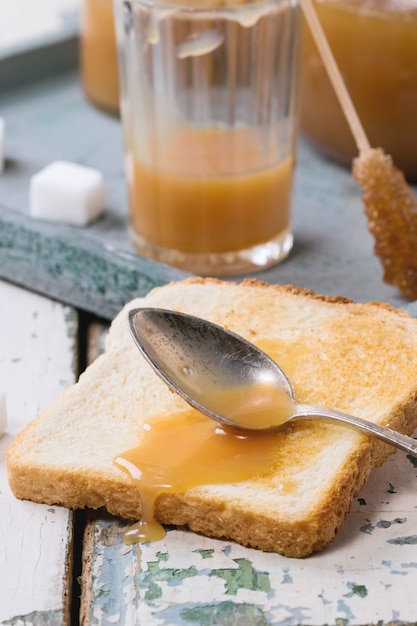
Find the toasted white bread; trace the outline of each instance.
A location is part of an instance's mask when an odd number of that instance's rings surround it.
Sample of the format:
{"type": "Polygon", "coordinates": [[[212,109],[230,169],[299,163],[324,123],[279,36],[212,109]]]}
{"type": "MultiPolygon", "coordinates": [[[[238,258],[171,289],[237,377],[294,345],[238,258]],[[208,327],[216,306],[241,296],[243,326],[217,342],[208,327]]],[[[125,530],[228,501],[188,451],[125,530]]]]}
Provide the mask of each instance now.
{"type": "MultiPolygon", "coordinates": [[[[325,298],[300,288],[273,286],[251,280],[239,284],[196,278],[154,289],[146,298],[136,299],[127,305],[112,323],[104,353],[82,375],[77,384],[69,388],[18,436],[7,452],[10,485],[18,498],[71,507],[104,507],[112,514],[132,519],[140,518],[140,495],[127,474],[113,464],[118,454],[139,444],[141,435],[140,423],[154,414],[177,410],[185,406],[185,402],[167,388],[141,356],[130,335],[127,324],[127,310],[141,306],[155,306],[187,312],[213,321],[237,332],[252,341],[273,340],[280,353],[279,361],[292,381],[298,401],[345,411],[411,435],[417,425],[417,322],[405,313],[379,303],[357,304],[342,298],[325,298]]],[[[294,557],[302,557],[324,548],[336,535],[348,512],[352,502],[374,467],[384,462],[396,449],[351,429],[316,421],[304,421],[284,426],[275,464],[268,475],[233,484],[198,486],[183,493],[161,494],[156,503],[156,518],[164,524],[183,525],[209,536],[230,538],[245,545],[294,557]],[[280,489],[283,480],[295,480],[296,488],[289,491],[280,489]]]]}

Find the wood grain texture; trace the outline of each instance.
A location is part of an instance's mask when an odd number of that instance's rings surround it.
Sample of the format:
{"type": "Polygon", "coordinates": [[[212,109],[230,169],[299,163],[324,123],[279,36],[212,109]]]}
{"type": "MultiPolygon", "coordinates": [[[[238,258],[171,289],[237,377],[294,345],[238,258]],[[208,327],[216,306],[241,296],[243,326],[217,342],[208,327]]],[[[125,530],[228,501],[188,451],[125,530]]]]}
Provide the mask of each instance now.
{"type": "Polygon", "coordinates": [[[186,276],[186,274],[154,262],[118,251],[96,240],[90,240],[77,232],[63,234],[61,229],[55,225],[25,218],[18,213],[3,211],[0,206],[0,276],[74,306],[108,319],[115,317],[125,303],[137,296],[142,296],[155,287],[186,276]]]}
{"type": "MultiPolygon", "coordinates": [[[[90,513],[84,540],[83,594],[81,605],[82,622],[84,626],[119,624],[125,626],[189,626],[194,623],[203,626],[230,626],[238,623],[247,626],[285,626],[338,624],[345,626],[358,626],[377,623],[382,626],[415,622],[417,614],[417,533],[416,491],[417,487],[417,460],[398,452],[372,474],[366,486],[354,503],[347,520],[336,541],[323,552],[306,559],[297,560],[242,547],[229,541],[210,539],[182,529],[169,528],[165,539],[158,542],[128,546],[123,543],[123,533],[129,523],[99,512],[90,513]]],[[[89,361],[101,354],[107,327],[98,325],[90,329],[89,361]]]]}
{"type": "Polygon", "coordinates": [[[225,626],[240,624],[255,626],[342,624],[352,626],[377,623],[381,625],[415,623],[417,600],[414,589],[417,583],[417,548],[415,531],[417,520],[413,495],[417,482],[416,471],[405,456],[398,456],[389,461],[383,469],[376,471],[367,487],[356,501],[340,537],[326,552],[303,560],[296,560],[245,548],[231,542],[209,539],[181,529],[169,529],[165,539],[151,544],[126,546],[121,538],[127,523],[103,516],[91,521],[89,544],[85,546],[89,567],[83,587],[86,592],[83,613],[85,625],[107,624],[161,626],[187,626],[191,624],[225,626]]]}
{"type": "Polygon", "coordinates": [[[0,281],[0,386],[6,397],[8,420],[7,430],[0,440],[0,624],[42,625],[68,624],[72,573],[71,569],[73,520],[71,512],[63,508],[43,506],[15,499],[8,485],[5,462],[5,450],[17,432],[64,389],[75,381],[74,371],[77,324],[77,315],[73,309],[0,281]]]}
{"type": "MultiPolygon", "coordinates": [[[[36,289],[41,292],[111,319],[127,299],[143,294],[152,287],[185,276],[181,272],[135,255],[129,242],[127,197],[124,172],[121,125],[119,119],[104,114],[90,105],[82,94],[78,71],[64,73],[0,94],[0,111],[6,122],[5,170],[0,179],[0,276],[36,289]],[[104,216],[88,227],[80,228],[28,218],[30,176],[58,158],[94,167],[103,172],[107,190],[104,216]]],[[[274,283],[300,285],[328,295],[342,295],[361,301],[378,299],[399,306],[405,302],[396,289],[383,283],[380,263],[373,253],[373,241],[368,232],[359,188],[352,179],[350,171],[326,159],[301,138],[299,145],[293,200],[294,249],[287,260],[275,267],[256,274],[259,278],[274,283]]]]}

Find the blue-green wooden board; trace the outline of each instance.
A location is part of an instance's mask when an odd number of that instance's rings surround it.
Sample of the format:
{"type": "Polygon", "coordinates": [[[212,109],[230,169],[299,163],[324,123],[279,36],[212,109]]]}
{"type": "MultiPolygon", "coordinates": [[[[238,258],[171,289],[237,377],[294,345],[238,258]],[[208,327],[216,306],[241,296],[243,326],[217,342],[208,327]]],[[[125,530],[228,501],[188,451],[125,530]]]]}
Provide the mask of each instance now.
{"type": "MultiPolygon", "coordinates": [[[[53,62],[48,73],[38,61],[31,76],[28,67],[21,83],[12,80],[6,71],[13,59],[0,60],[0,115],[5,121],[5,169],[0,178],[0,277],[7,279],[109,319],[113,317],[125,302],[137,295],[144,295],[151,287],[186,276],[182,272],[139,257],[132,251],[127,232],[127,202],[124,173],[121,124],[119,119],[108,115],[93,107],[85,98],[80,85],[74,41],[66,41],[62,66],[53,62]],[[105,213],[99,220],[87,227],[76,227],[31,219],[28,215],[30,177],[52,161],[63,159],[95,167],[103,172],[107,189],[105,213]]],[[[358,300],[381,300],[402,307],[406,302],[394,288],[383,283],[380,262],[373,254],[373,241],[368,232],[359,188],[352,179],[349,170],[328,160],[301,138],[299,148],[293,203],[294,249],[286,261],[254,276],[268,282],[299,285],[330,295],[341,295],[358,300]]],[[[44,60],[56,57],[57,46],[43,53],[44,60]]],[[[20,58],[20,67],[26,63],[20,58]]]]}

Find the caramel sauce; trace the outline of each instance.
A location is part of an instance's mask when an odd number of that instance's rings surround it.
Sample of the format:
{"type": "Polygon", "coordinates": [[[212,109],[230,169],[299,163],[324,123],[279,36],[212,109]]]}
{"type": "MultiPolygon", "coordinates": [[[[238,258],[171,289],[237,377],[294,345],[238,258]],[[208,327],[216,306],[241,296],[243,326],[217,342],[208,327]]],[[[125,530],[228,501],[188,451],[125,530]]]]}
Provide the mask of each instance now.
{"type": "MultiPolygon", "coordinates": [[[[339,427],[317,421],[306,422],[272,431],[237,430],[220,426],[191,408],[176,413],[153,416],[144,423],[141,444],[136,448],[120,454],[114,462],[132,478],[140,493],[142,501],[141,520],[125,532],[125,542],[132,543],[157,540],[165,536],[165,530],[155,518],[155,506],[160,495],[167,493],[183,493],[196,486],[235,483],[255,479],[269,485],[272,477],[277,497],[296,497],[298,485],[293,470],[300,472],[322,453],[323,442],[327,446],[338,442],[341,435],[339,427]],[[290,477],[288,467],[293,469],[290,477]]],[[[293,384],[298,401],[325,406],[328,401],[337,409],[349,412],[366,385],[369,394],[382,376],[387,380],[386,397],[394,395],[398,381],[392,377],[389,363],[383,360],[386,344],[386,329],[384,323],[372,322],[372,341],[368,329],[369,324],[360,313],[349,316],[349,336],[353,338],[351,346],[340,349],[338,361],[331,358],[335,347],[322,338],[322,328],[331,336],[346,333],[347,319],[337,315],[316,323],[308,334],[298,334],[296,327],[282,339],[257,339],[255,343],[279,363],[293,384]],[[372,358],[369,362],[363,355],[378,346],[381,355],[379,368],[375,368],[372,358]],[[321,381],[331,382],[331,393],[328,384],[324,385],[321,381]],[[358,360],[362,360],[362,368],[357,368],[358,360]],[[353,341],[360,334],[361,343],[353,341]],[[345,393],[348,382],[350,398],[345,393]],[[306,374],[311,366],[311,378],[306,374]]],[[[252,402],[249,388],[236,390],[236,394],[225,398],[219,390],[219,402],[236,403],[240,412],[247,413],[248,419],[258,419],[256,402],[252,402]]],[[[268,388],[263,390],[272,405],[276,399],[268,388]]],[[[285,405],[280,417],[285,418],[285,405]]],[[[276,417],[280,418],[279,404],[276,417]]]]}
{"type": "Polygon", "coordinates": [[[228,420],[235,422],[245,428],[259,430],[278,426],[286,422],[294,411],[294,402],[285,389],[266,383],[248,385],[243,385],[239,387],[223,389],[219,388],[208,391],[211,409],[228,420]]]}
{"type": "Polygon", "coordinates": [[[148,163],[130,155],[127,160],[132,230],[154,245],[192,253],[219,253],[244,249],[267,241],[286,231],[290,224],[290,205],[294,160],[290,156],[277,161],[278,148],[275,144],[266,152],[261,138],[253,128],[243,128],[228,130],[212,128],[201,131],[188,129],[166,137],[153,139],[148,163]]]}
{"type": "MultiPolygon", "coordinates": [[[[189,409],[171,414],[153,416],[143,424],[143,439],[138,447],[121,454],[114,460],[116,464],[130,475],[141,494],[142,508],[141,520],[127,530],[124,536],[125,543],[132,543],[159,540],[165,535],[165,531],[154,515],[156,501],[162,493],[182,493],[198,485],[233,483],[268,474],[277,462],[277,450],[282,434],[223,427],[193,409],[189,409]]],[[[233,414],[247,425],[253,425],[256,420],[262,420],[263,427],[279,424],[286,420],[291,412],[292,402],[288,394],[274,391],[271,385],[261,385],[261,392],[265,400],[265,407],[259,406],[259,390],[254,387],[239,388],[230,392],[218,391],[214,396],[219,408],[233,414]]],[[[285,479],[281,481],[279,494],[293,492],[297,486],[294,480],[285,479]]]]}

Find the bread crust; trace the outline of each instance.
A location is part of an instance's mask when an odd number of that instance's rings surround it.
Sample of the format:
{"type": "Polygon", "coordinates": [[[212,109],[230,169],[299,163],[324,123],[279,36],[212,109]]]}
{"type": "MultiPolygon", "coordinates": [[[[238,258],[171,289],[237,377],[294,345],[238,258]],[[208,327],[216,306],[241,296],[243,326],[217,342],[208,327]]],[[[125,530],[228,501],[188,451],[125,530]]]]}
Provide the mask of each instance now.
{"type": "MultiPolygon", "coordinates": [[[[130,302],[112,323],[104,354],[89,367],[76,385],[69,388],[18,435],[7,451],[9,481],[15,497],[73,508],[106,508],[110,513],[129,519],[139,519],[141,510],[140,495],[128,476],[112,463],[116,454],[135,446],[140,439],[140,422],[152,413],[182,408],[183,401],[171,393],[140,357],[129,336],[126,321],[127,310],[137,306],[159,306],[189,312],[223,324],[256,342],[263,339],[279,341],[283,359],[300,401],[348,411],[411,435],[417,425],[417,323],[404,312],[380,302],[358,304],[344,297],[323,296],[301,287],[273,285],[249,278],[239,284],[208,278],[193,278],[154,289],[147,297],[130,302]]],[[[349,511],[353,498],[358,494],[375,466],[382,464],[396,449],[348,429],[317,422],[298,422],[288,426],[283,436],[279,462],[268,477],[257,478],[235,485],[199,486],[180,494],[160,494],[156,504],[156,517],[161,523],[184,526],[209,536],[229,538],[243,545],[299,558],[321,550],[335,538],[349,511]],[[285,474],[296,478],[297,494],[279,495],[277,485],[285,474]]]]}

